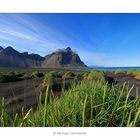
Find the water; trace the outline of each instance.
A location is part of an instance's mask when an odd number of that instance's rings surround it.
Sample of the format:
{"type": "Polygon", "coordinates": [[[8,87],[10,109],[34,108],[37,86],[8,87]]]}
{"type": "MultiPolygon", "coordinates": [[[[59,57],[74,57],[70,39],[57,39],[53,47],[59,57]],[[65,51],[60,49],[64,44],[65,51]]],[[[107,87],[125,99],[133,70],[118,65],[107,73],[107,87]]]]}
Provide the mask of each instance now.
{"type": "Polygon", "coordinates": [[[59,70],[57,71],[65,70],[80,71],[90,71],[95,69],[99,70],[103,70],[112,71],[119,69],[126,70],[135,69],[140,70],[140,67],[87,67],[83,68],[57,68],[59,69],[55,68],[25,68],[27,69],[23,68],[0,68],[0,72],[5,72],[14,71],[18,71],[29,72],[38,71],[43,72],[50,71],[59,70]]]}
{"type": "Polygon", "coordinates": [[[140,67],[87,67],[85,68],[67,68],[70,70],[83,71],[90,71],[95,69],[99,70],[103,70],[112,71],[120,69],[123,70],[128,70],[133,69],[140,70],[140,67]]]}

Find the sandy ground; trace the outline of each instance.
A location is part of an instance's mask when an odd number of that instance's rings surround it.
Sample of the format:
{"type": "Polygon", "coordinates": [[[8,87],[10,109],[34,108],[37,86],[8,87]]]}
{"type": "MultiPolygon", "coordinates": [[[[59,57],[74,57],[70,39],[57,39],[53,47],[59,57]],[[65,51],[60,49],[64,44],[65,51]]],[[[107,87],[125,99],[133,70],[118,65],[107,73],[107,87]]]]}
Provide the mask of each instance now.
{"type": "Polygon", "coordinates": [[[20,81],[14,82],[4,83],[0,83],[0,98],[4,97],[5,99],[5,103],[8,107],[8,110],[9,108],[10,112],[13,112],[14,110],[18,110],[21,109],[24,105],[24,107],[28,107],[33,105],[37,103],[38,101],[38,96],[39,92],[38,87],[40,83],[42,83],[43,78],[35,78],[37,79],[32,79],[20,81]]]}

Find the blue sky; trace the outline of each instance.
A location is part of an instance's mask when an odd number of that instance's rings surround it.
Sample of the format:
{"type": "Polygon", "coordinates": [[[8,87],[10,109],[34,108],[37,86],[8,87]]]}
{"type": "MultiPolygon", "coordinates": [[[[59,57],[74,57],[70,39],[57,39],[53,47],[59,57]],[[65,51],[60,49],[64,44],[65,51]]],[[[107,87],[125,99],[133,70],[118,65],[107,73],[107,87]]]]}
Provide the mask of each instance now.
{"type": "Polygon", "coordinates": [[[4,47],[11,46],[21,52],[27,51],[30,53],[37,53],[43,56],[56,50],[60,48],[65,48],[69,46],[80,55],[81,59],[88,65],[109,66],[140,66],[140,14],[0,14],[0,46],[4,47]]]}

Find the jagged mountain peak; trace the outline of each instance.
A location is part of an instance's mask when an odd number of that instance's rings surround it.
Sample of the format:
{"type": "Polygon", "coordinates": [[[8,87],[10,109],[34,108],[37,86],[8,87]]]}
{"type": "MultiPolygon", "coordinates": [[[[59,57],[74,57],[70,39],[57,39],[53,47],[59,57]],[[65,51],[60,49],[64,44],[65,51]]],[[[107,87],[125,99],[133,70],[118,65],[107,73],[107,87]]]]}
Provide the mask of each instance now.
{"type": "Polygon", "coordinates": [[[5,54],[10,55],[8,56],[13,55],[18,55],[19,52],[12,47],[11,46],[7,46],[9,47],[4,48],[1,53],[3,52],[5,54]]]}
{"type": "Polygon", "coordinates": [[[0,46],[0,50],[3,50],[3,47],[0,46]]]}
{"type": "Polygon", "coordinates": [[[64,49],[59,49],[56,51],[46,56],[46,58],[43,63],[43,67],[86,67],[86,66],[81,60],[78,54],[73,51],[72,50],[70,47],[68,47],[64,49]]]}
{"type": "Polygon", "coordinates": [[[22,54],[26,56],[27,55],[29,55],[28,52],[23,52],[22,54]]]}
{"type": "Polygon", "coordinates": [[[16,51],[13,47],[9,46],[5,48],[5,50],[14,51],[16,51]]]}
{"type": "Polygon", "coordinates": [[[70,47],[68,47],[64,50],[68,51],[72,51],[70,47]]]}

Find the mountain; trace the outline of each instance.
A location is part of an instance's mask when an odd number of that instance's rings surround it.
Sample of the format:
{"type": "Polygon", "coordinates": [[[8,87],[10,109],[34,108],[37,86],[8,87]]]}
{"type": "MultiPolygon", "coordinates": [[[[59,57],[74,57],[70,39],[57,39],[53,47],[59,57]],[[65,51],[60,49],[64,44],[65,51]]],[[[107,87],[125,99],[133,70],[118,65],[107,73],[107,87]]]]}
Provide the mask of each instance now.
{"type": "Polygon", "coordinates": [[[0,45],[0,51],[3,50],[3,49],[0,45]]]}
{"type": "Polygon", "coordinates": [[[16,50],[10,46],[6,48],[4,48],[0,46],[0,67],[9,67],[20,68],[37,67],[41,67],[48,68],[53,67],[51,68],[58,67],[86,67],[86,66],[81,60],[78,54],[72,51],[70,47],[68,47],[65,49],[60,49],[50,54],[45,57],[41,57],[40,55],[36,54],[28,54],[28,52],[25,52],[21,53],[16,50]]]}
{"type": "Polygon", "coordinates": [[[24,67],[22,68],[30,67],[40,67],[45,58],[40,56],[36,54],[28,54],[28,52],[21,53],[17,51],[11,47],[8,47],[4,49],[5,48],[0,47],[0,67],[24,67]]]}
{"type": "Polygon", "coordinates": [[[46,56],[45,59],[42,64],[42,67],[47,67],[45,68],[50,67],[86,67],[86,66],[81,60],[78,54],[72,51],[70,47],[65,48],[67,49],[60,49],[55,52],[53,52],[53,53],[46,56]]]}

